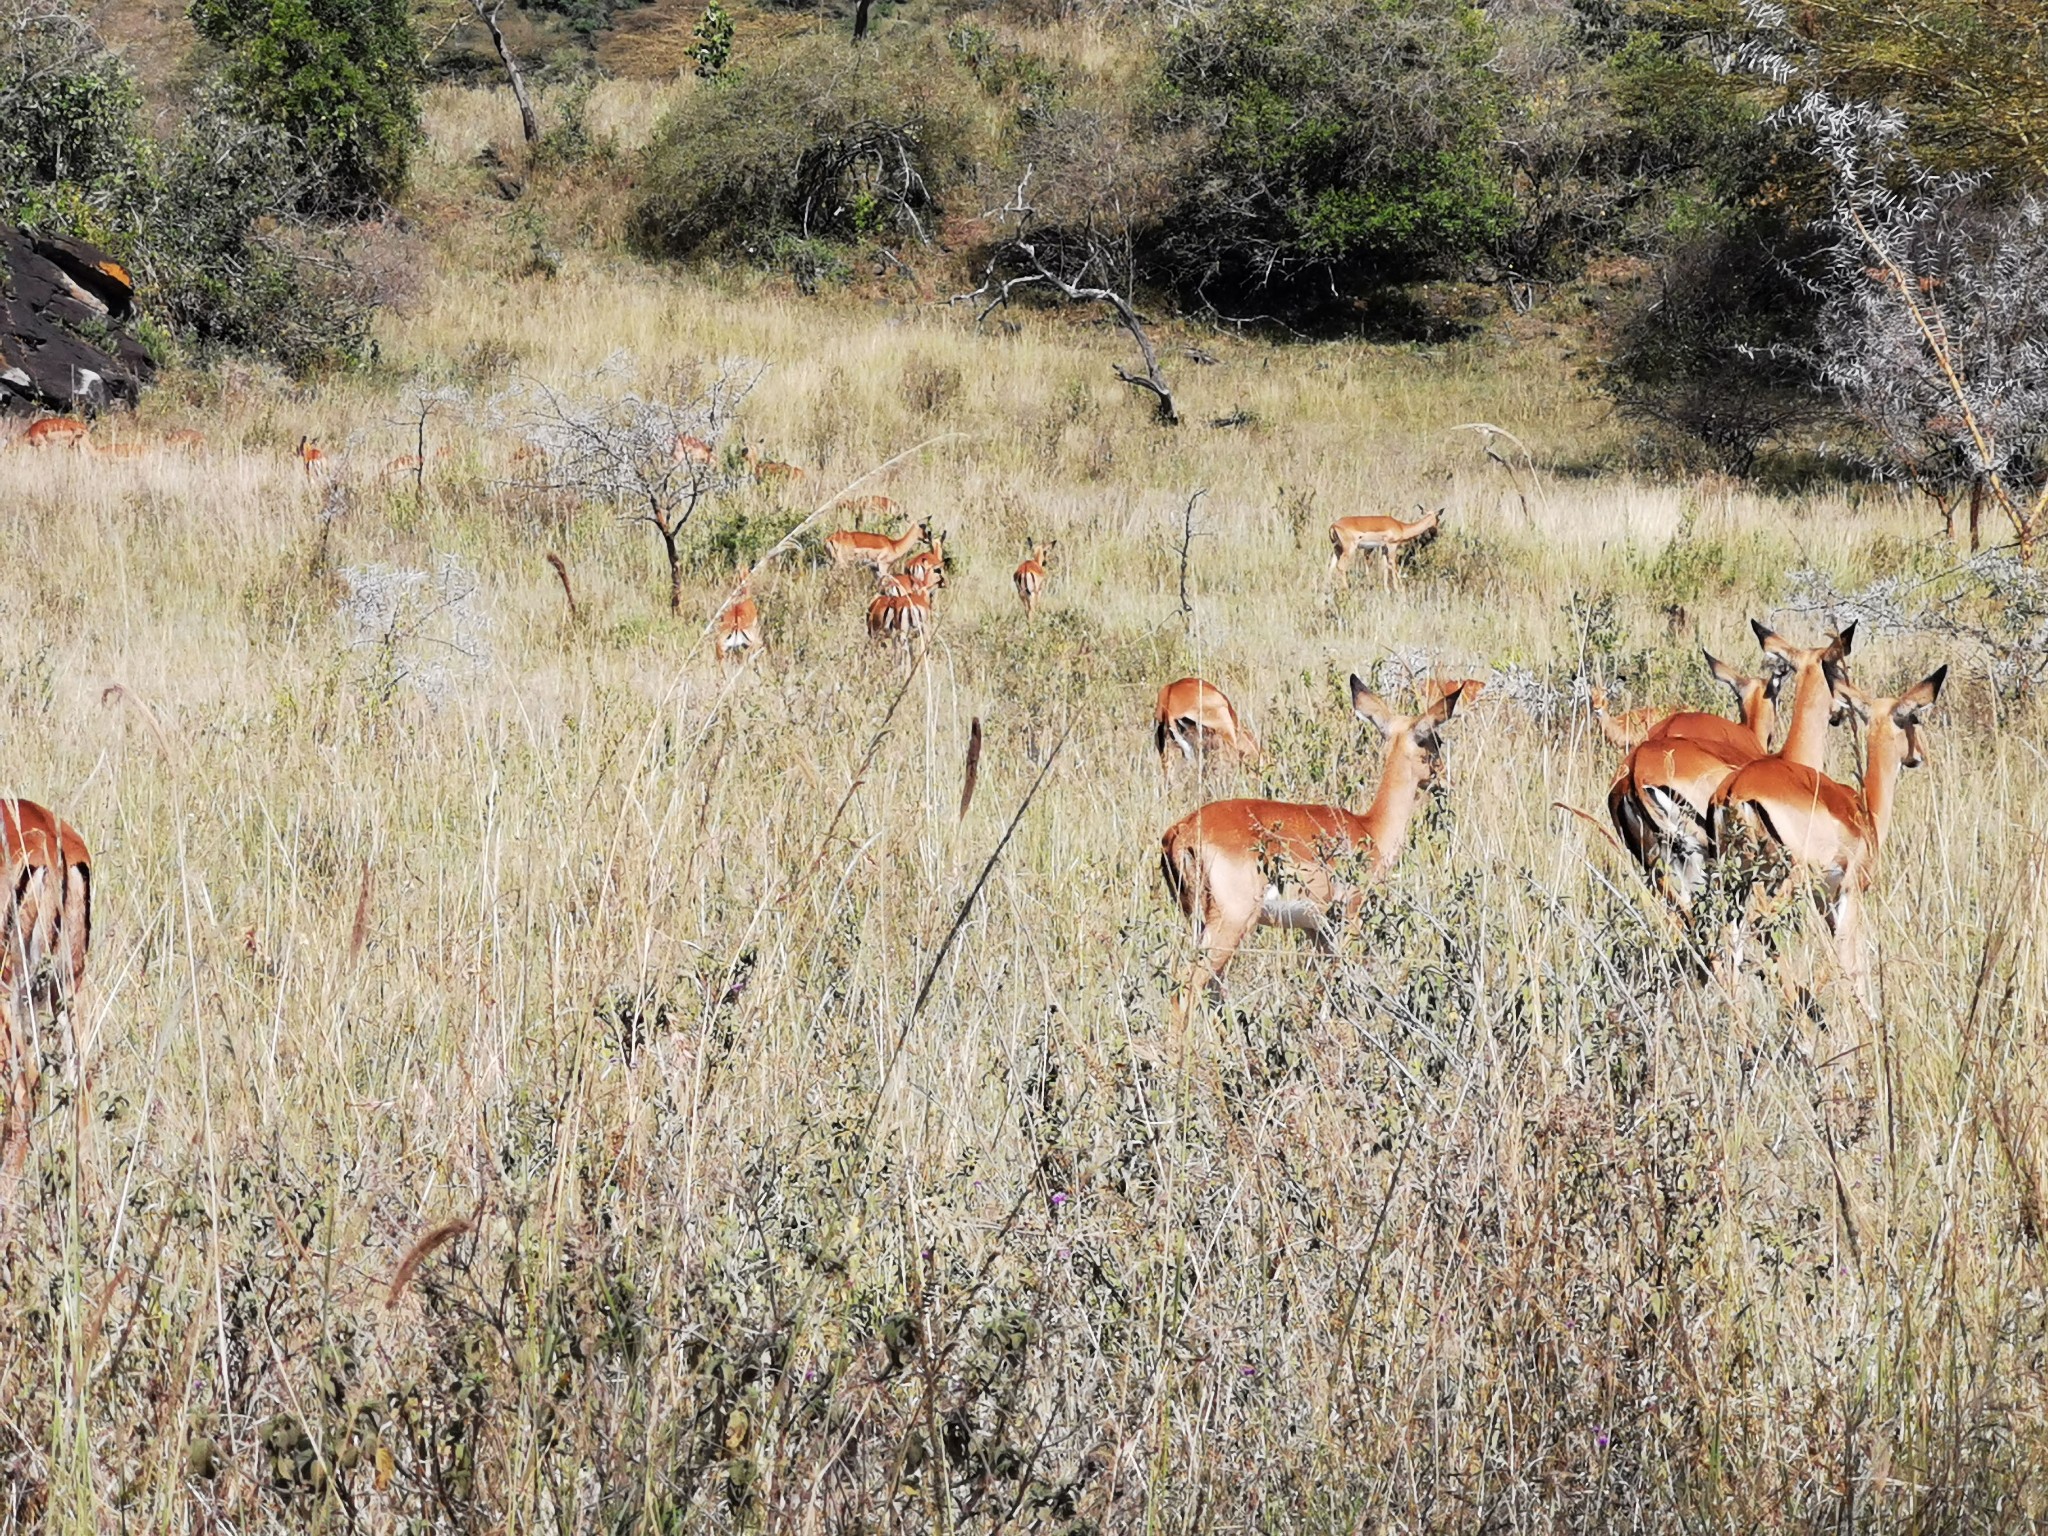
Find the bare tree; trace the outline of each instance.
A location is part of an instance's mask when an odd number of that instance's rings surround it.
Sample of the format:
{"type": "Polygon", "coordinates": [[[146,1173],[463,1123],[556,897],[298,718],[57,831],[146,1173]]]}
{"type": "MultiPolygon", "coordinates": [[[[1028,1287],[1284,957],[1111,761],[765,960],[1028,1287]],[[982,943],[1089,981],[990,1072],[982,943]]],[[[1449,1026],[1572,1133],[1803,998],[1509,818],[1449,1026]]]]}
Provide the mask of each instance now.
{"type": "Polygon", "coordinates": [[[1137,374],[1117,364],[1114,370],[1119,380],[1153,396],[1160,421],[1176,425],[1180,419],[1172,390],[1161,370],[1157,351],[1130,297],[1135,262],[1131,226],[1127,220],[1102,221],[1092,214],[1075,227],[1053,228],[1042,224],[1028,197],[1032,171],[1028,167],[1009,203],[987,216],[1007,222],[1012,230],[991,257],[979,287],[954,301],[982,303],[977,322],[1008,303],[1015,292],[1036,287],[1050,290],[1073,302],[1098,303],[1109,308],[1137,345],[1144,371],[1137,374]]]}
{"type": "Polygon", "coordinates": [[[520,114],[524,141],[529,144],[537,142],[540,136],[537,116],[525,84],[522,71],[502,32],[498,19],[504,0],[467,0],[471,10],[488,30],[497,53],[506,70],[510,86],[520,114]]]}
{"type": "MultiPolygon", "coordinates": [[[[1983,510],[1992,506],[2010,521],[2022,561],[2030,560],[2048,494],[2048,209],[2032,195],[2002,206],[1990,201],[1983,178],[1930,175],[1906,147],[1907,121],[1897,112],[1808,89],[1783,111],[1783,120],[1805,131],[1829,178],[1830,206],[1821,228],[1829,238],[1814,288],[1822,304],[1817,336],[1806,362],[1823,387],[1838,398],[1878,445],[1872,468],[1918,487],[1940,506],[1951,535],[1958,504],[1968,497],[1971,548],[1979,548],[1983,510]]],[[[1780,84],[1795,84],[1808,69],[1807,48],[1780,13],[1760,7],[1752,14],[1759,30],[1735,55],[1735,64],[1780,84]]]]}
{"type": "Polygon", "coordinates": [[[631,393],[614,397],[573,397],[536,385],[521,431],[535,453],[536,477],[525,482],[531,488],[576,495],[590,502],[610,505],[622,523],[649,526],[660,538],[668,565],[670,612],[679,614],[682,604],[682,535],[705,500],[732,488],[738,482],[721,447],[738,409],[760,377],[757,368],[730,363],[691,383],[679,399],[654,399],[631,393]]]}

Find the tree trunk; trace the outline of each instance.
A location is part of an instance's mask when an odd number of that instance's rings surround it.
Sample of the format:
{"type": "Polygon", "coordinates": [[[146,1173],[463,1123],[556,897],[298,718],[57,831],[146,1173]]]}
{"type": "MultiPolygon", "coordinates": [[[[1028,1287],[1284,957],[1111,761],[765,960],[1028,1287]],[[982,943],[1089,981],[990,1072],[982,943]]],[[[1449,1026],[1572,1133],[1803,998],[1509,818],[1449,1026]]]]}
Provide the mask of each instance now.
{"type": "Polygon", "coordinates": [[[1973,478],[1970,495],[1969,520],[1970,550],[1974,554],[1980,551],[1980,523],[1985,486],[1983,475],[1973,478]]]}
{"type": "Polygon", "coordinates": [[[524,141],[531,145],[541,137],[537,117],[527,91],[521,70],[514,55],[507,44],[497,20],[499,5],[485,6],[481,0],[470,0],[473,10],[488,28],[497,53],[506,69],[510,86],[520,113],[524,141]]]}
{"type": "Polygon", "coordinates": [[[669,568],[669,607],[672,615],[679,615],[682,607],[682,592],[683,568],[679,550],[678,529],[657,527],[663,540],[669,568]]]}

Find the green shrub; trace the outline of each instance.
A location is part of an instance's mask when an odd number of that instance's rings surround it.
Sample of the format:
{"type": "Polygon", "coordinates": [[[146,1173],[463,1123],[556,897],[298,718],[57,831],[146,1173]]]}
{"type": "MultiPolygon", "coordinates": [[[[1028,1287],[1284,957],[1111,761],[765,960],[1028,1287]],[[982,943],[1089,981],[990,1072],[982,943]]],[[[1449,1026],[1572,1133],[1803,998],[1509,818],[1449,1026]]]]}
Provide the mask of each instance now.
{"type": "Polygon", "coordinates": [[[242,116],[283,130],[321,172],[304,193],[308,209],[361,216],[394,197],[404,187],[411,151],[419,133],[420,48],[404,0],[191,0],[191,18],[201,35],[227,52],[226,76],[242,116]]]}
{"type": "Polygon", "coordinates": [[[1461,0],[1227,0],[1177,25],[1164,47],[1161,110],[1169,126],[1198,140],[1184,192],[1159,232],[1154,258],[1183,290],[1219,297],[1271,289],[1279,295],[1366,289],[1452,270],[1484,250],[1507,226],[1512,210],[1496,151],[1501,102],[1498,83],[1489,66],[1495,39],[1485,12],[1461,0]]]}
{"type": "Polygon", "coordinates": [[[1797,261],[1814,244],[1811,234],[1778,226],[1766,211],[1730,228],[1714,225],[1678,234],[1652,277],[1620,314],[1600,374],[1602,386],[1627,414],[1704,451],[1713,464],[1732,473],[1748,473],[1763,447],[1823,415],[1826,408],[1805,363],[1814,333],[1818,302],[1797,273],[1797,261]]]}
{"type": "Polygon", "coordinates": [[[296,217],[310,175],[305,161],[282,128],[252,123],[236,114],[239,95],[204,85],[191,96],[182,122],[166,141],[150,136],[132,77],[82,17],[56,9],[0,0],[0,22],[13,41],[0,59],[0,209],[0,218],[82,238],[107,248],[135,274],[144,315],[185,344],[260,354],[301,372],[358,357],[366,345],[373,296],[334,241],[296,217]]]}
{"type": "Polygon", "coordinates": [[[929,238],[946,194],[966,179],[973,163],[974,122],[968,106],[972,85],[953,58],[938,46],[905,46],[888,53],[821,36],[797,39],[764,63],[729,71],[664,115],[643,158],[634,228],[639,245],[654,254],[682,257],[721,247],[765,262],[777,260],[777,239],[929,238]]]}

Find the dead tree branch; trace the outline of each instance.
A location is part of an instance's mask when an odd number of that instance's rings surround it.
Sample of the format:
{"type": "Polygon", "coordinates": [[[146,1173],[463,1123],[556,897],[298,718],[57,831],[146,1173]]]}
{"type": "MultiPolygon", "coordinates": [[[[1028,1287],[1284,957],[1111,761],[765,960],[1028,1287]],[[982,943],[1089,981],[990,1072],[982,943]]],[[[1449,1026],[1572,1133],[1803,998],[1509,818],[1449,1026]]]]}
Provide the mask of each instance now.
{"type": "Polygon", "coordinates": [[[1044,227],[1027,198],[1032,172],[1027,168],[1009,203],[989,214],[1012,223],[1013,231],[992,256],[978,288],[956,296],[954,302],[978,304],[977,324],[1008,303],[1015,292],[1032,287],[1047,287],[1071,302],[1100,304],[1108,308],[1135,342],[1144,367],[1141,374],[1116,364],[1113,371],[1122,382],[1152,396],[1160,422],[1171,426],[1181,421],[1174,394],[1160,366],[1157,350],[1129,294],[1130,283],[1111,281],[1120,256],[1129,272],[1130,228],[1104,229],[1091,217],[1077,230],[1055,230],[1044,227]]]}

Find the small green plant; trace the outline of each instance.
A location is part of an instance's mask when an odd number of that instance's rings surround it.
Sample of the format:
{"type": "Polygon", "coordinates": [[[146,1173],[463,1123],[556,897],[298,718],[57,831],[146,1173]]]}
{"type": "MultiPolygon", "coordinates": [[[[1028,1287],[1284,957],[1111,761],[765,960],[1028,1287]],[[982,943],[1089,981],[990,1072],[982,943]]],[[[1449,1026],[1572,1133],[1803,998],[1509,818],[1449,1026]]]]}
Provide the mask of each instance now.
{"type": "Polygon", "coordinates": [[[722,0],[708,0],[705,10],[693,30],[693,45],[691,51],[696,76],[703,79],[716,79],[723,73],[730,59],[734,37],[734,23],[722,0]]]}

